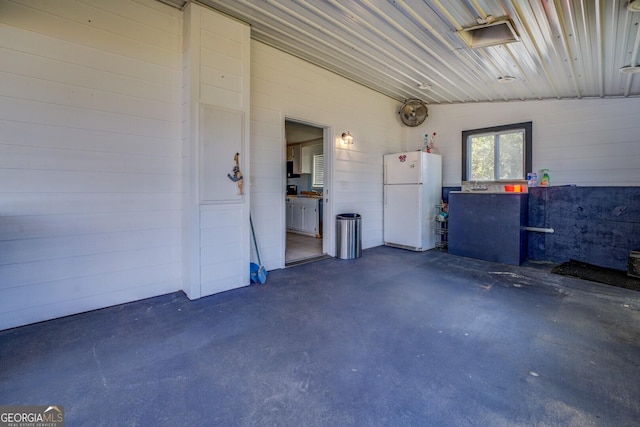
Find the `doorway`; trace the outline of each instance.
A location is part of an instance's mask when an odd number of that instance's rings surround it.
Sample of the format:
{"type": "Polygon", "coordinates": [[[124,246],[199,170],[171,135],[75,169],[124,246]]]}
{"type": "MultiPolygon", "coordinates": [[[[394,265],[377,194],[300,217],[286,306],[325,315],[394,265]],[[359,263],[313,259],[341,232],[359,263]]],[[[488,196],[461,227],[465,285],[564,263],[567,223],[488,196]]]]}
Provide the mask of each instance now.
{"type": "Polygon", "coordinates": [[[325,142],[326,128],[309,123],[285,118],[286,170],[286,192],[285,207],[286,211],[285,266],[290,266],[326,258],[326,252],[324,248],[325,215],[325,142]]]}

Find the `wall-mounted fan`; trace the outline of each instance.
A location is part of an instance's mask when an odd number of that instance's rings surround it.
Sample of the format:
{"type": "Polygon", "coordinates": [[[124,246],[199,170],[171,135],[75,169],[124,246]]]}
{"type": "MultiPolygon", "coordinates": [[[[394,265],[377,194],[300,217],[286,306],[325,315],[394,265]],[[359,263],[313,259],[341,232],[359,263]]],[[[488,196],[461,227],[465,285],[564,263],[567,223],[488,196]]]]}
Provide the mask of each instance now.
{"type": "Polygon", "coordinates": [[[406,126],[414,127],[422,124],[428,115],[428,109],[425,103],[418,99],[409,99],[404,102],[400,108],[399,112],[401,120],[406,126]]]}

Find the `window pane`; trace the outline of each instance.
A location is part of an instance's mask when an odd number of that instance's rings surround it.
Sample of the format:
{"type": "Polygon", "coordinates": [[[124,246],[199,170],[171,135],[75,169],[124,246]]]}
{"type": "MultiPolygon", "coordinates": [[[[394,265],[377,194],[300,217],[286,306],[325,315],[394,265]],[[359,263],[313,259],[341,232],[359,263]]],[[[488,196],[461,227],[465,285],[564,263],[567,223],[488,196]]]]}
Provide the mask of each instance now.
{"type": "Polygon", "coordinates": [[[499,161],[499,174],[498,179],[521,179],[524,175],[523,163],[524,155],[524,134],[522,130],[514,132],[504,133],[497,135],[498,139],[499,161]]]}
{"type": "Polygon", "coordinates": [[[471,137],[469,142],[471,167],[470,174],[470,180],[493,180],[495,167],[494,161],[495,157],[494,135],[485,135],[483,136],[475,136],[471,137]]]}
{"type": "Polygon", "coordinates": [[[323,154],[317,154],[313,156],[312,186],[313,187],[323,187],[324,173],[324,159],[323,154]]]}
{"type": "Polygon", "coordinates": [[[532,166],[531,156],[532,152],[532,121],[507,125],[496,126],[462,131],[462,144],[463,160],[462,181],[521,180],[525,179],[526,172],[531,170],[532,166]]]}

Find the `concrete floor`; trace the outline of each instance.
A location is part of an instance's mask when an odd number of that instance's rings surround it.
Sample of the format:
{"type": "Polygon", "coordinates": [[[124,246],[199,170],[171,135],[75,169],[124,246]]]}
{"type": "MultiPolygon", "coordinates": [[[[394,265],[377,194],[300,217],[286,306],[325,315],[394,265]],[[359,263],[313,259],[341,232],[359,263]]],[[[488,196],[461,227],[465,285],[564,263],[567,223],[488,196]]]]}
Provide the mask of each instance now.
{"type": "Polygon", "coordinates": [[[193,301],[179,293],[0,332],[0,405],[64,405],[68,426],[254,426],[636,426],[640,417],[640,293],[547,273],[551,266],[514,267],[457,257],[436,250],[419,253],[379,246],[365,251],[358,260],[331,259],[268,273],[268,282],[193,301]]]}

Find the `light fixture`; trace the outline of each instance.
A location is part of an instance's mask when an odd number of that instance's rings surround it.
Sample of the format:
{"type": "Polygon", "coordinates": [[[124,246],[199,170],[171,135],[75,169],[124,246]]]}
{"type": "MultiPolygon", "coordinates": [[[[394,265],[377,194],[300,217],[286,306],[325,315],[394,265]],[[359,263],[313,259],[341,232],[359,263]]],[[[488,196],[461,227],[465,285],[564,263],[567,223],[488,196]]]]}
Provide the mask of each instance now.
{"type": "Polygon", "coordinates": [[[516,80],[517,79],[513,76],[512,76],[506,75],[508,76],[502,76],[498,78],[498,82],[501,83],[510,83],[516,80]]]}
{"type": "Polygon", "coordinates": [[[625,66],[620,68],[619,70],[621,73],[628,74],[632,74],[640,72],[640,66],[636,65],[634,66],[625,66]]]}
{"type": "Polygon", "coordinates": [[[343,144],[348,145],[354,144],[353,143],[353,137],[350,133],[349,131],[345,133],[342,133],[342,140],[343,144]]]}
{"type": "Polygon", "coordinates": [[[417,87],[421,90],[429,90],[433,87],[429,84],[423,83],[419,83],[417,87]]]}
{"type": "Polygon", "coordinates": [[[630,0],[627,6],[627,10],[631,12],[640,12],[640,0],[630,0]]]}

